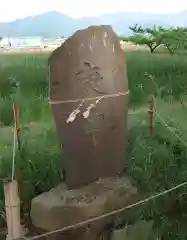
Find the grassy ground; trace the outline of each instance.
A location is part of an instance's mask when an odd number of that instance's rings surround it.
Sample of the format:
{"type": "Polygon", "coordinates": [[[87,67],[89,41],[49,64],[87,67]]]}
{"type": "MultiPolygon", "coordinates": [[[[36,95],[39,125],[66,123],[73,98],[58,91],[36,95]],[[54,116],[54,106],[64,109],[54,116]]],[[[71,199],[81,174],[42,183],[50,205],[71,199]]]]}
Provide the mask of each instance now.
{"type": "MultiPolygon", "coordinates": [[[[186,66],[187,60],[185,56],[167,56],[158,54],[152,55],[146,52],[128,52],[126,55],[130,92],[130,107],[136,107],[135,114],[129,114],[128,124],[129,132],[128,154],[125,163],[125,173],[134,179],[142,196],[148,196],[171,187],[187,179],[187,153],[186,148],[170,131],[174,131],[187,143],[187,127],[186,123],[187,113],[187,109],[185,103],[185,95],[187,87],[186,79],[187,75],[187,70],[186,66]],[[155,116],[154,122],[154,134],[152,139],[148,139],[147,128],[147,115],[146,111],[147,94],[154,93],[157,97],[156,108],[159,113],[171,127],[168,131],[155,116]],[[153,76],[150,79],[145,73],[153,76]],[[160,97],[166,101],[161,101],[160,97]]],[[[12,99],[16,99],[21,107],[22,139],[23,144],[21,154],[16,156],[16,171],[20,184],[21,199],[26,203],[33,197],[38,194],[49,189],[63,179],[61,168],[62,163],[57,140],[50,111],[47,100],[48,89],[47,68],[47,54],[9,55],[0,56],[0,121],[2,126],[0,129],[0,177],[5,178],[11,175],[12,143],[12,127],[11,129],[12,118],[11,103],[12,99]],[[16,82],[18,87],[14,88],[16,82]]],[[[187,213],[185,205],[187,200],[185,187],[173,193],[151,202],[126,213],[116,223],[118,227],[123,225],[127,221],[130,223],[137,219],[153,219],[155,228],[159,235],[166,239],[187,239],[186,223],[187,213]]],[[[0,198],[2,200],[2,188],[0,198]]]]}
{"type": "MultiPolygon", "coordinates": [[[[26,55],[22,54],[23,55],[0,55],[0,95],[1,99],[0,106],[0,122],[5,125],[10,125],[12,118],[10,97],[16,97],[22,109],[22,119],[27,122],[36,121],[42,118],[48,118],[49,110],[47,100],[48,92],[47,85],[48,87],[47,66],[47,54],[38,54],[34,55],[30,54],[26,55]],[[15,82],[19,86],[15,95],[15,82]]],[[[130,105],[144,104],[147,99],[147,95],[151,93],[158,94],[158,90],[159,88],[159,93],[165,100],[180,99],[187,91],[187,84],[186,82],[187,70],[186,66],[187,62],[186,56],[176,56],[162,55],[158,54],[153,56],[149,53],[140,51],[141,52],[130,52],[126,53],[129,83],[129,87],[131,92],[130,97],[130,105]],[[154,76],[154,82],[144,75],[148,73],[154,76]]]]}

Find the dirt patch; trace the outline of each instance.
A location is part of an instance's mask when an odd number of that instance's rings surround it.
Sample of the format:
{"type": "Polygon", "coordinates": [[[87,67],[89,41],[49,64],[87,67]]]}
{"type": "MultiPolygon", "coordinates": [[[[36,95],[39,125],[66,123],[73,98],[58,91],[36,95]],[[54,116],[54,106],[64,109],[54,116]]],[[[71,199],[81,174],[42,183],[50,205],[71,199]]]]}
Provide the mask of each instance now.
{"type": "Polygon", "coordinates": [[[32,53],[36,54],[34,53],[40,53],[51,52],[55,49],[47,48],[40,48],[36,49],[32,48],[33,49],[22,49],[6,50],[2,51],[4,50],[0,51],[1,56],[2,55],[9,54],[13,55],[11,54],[25,54],[32,53]]]}
{"type": "Polygon", "coordinates": [[[169,56],[170,54],[166,52],[162,52],[164,53],[157,53],[153,54],[155,55],[164,57],[162,56],[169,56]]]}

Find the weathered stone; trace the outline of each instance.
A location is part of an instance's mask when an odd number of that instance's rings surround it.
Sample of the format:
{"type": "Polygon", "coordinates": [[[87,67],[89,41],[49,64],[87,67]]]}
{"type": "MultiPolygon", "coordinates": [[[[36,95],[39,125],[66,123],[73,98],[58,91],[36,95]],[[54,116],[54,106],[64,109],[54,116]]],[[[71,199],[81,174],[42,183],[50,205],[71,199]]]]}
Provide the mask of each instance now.
{"type": "Polygon", "coordinates": [[[131,226],[127,226],[126,228],[118,230],[115,230],[112,235],[112,239],[110,240],[152,240],[156,239],[155,233],[153,229],[153,222],[151,221],[139,221],[137,222],[131,226]]]}
{"type": "Polygon", "coordinates": [[[122,49],[115,33],[110,26],[93,26],[86,29],[78,31],[71,37],[60,47],[54,51],[49,60],[50,82],[50,93],[51,103],[58,135],[60,140],[62,152],[65,156],[64,167],[65,165],[65,179],[68,186],[71,190],[98,180],[100,178],[118,176],[122,176],[123,172],[123,166],[125,155],[127,120],[128,98],[126,93],[128,92],[128,86],[124,53],[122,49]],[[73,112],[82,101],[81,99],[86,99],[88,98],[95,98],[92,100],[85,100],[84,105],[80,108],[81,112],[72,123],[67,123],[68,116],[73,112]],[[96,104],[92,110],[89,117],[85,119],[82,115],[90,104],[96,104]],[[96,99],[106,95],[97,105],[96,103],[96,99]],[[121,95],[113,97],[109,96],[111,94],[117,94],[122,93],[121,95]]]}
{"type": "MultiPolygon", "coordinates": [[[[32,221],[35,227],[42,229],[46,231],[50,231],[64,227],[90,219],[120,208],[137,201],[137,192],[136,188],[132,186],[130,182],[127,178],[123,177],[124,178],[115,178],[101,179],[98,181],[82,188],[74,190],[68,190],[66,185],[62,184],[57,187],[52,189],[48,192],[42,194],[32,200],[31,209],[31,215],[32,221]]],[[[80,240],[94,240],[99,239],[99,235],[103,236],[107,231],[105,232],[106,227],[111,223],[113,217],[110,217],[90,224],[87,226],[69,231],[59,235],[67,240],[73,239],[80,240]]],[[[57,237],[51,236],[50,239],[62,239],[57,237]]]]}

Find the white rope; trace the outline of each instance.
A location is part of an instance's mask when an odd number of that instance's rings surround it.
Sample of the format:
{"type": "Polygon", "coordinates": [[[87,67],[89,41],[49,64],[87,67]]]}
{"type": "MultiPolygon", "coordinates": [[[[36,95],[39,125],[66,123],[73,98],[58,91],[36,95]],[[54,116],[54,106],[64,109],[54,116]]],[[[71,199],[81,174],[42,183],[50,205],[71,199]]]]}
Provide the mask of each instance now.
{"type": "MultiPolygon", "coordinates": [[[[78,223],[59,229],[49,232],[39,235],[29,238],[24,237],[23,239],[26,240],[34,240],[38,239],[42,237],[48,236],[53,234],[62,232],[73,229],[83,227],[83,226],[94,222],[119,213],[124,211],[135,207],[165,195],[186,185],[187,185],[187,182],[184,182],[174,187],[157,194],[146,198],[135,203],[122,208],[100,216],[78,223]]],[[[163,125],[172,133],[173,133],[176,138],[178,138],[187,148],[187,143],[186,143],[173,131],[162,117],[153,109],[154,112],[163,125]]]]}
{"type": "Polygon", "coordinates": [[[112,211],[108,213],[88,220],[65,227],[49,232],[29,238],[25,237],[21,238],[24,240],[35,240],[44,237],[54,234],[66,231],[73,229],[82,227],[85,225],[87,225],[99,220],[115,215],[124,211],[135,207],[155,199],[161,196],[163,196],[186,185],[187,185],[187,182],[184,182],[180,184],[162,192],[152,196],[146,198],[135,203],[124,207],[117,210],[112,211]]]}
{"type": "Polygon", "coordinates": [[[121,92],[114,94],[110,94],[102,95],[97,97],[87,98],[80,98],[72,100],[56,101],[49,100],[49,103],[53,105],[65,103],[73,103],[86,101],[95,100],[107,98],[119,97],[120,96],[125,96],[129,94],[129,91],[125,92],[121,92]]]}
{"type": "MultiPolygon", "coordinates": [[[[87,225],[99,220],[115,215],[126,210],[131,209],[135,207],[148,202],[157,198],[165,195],[182,187],[187,185],[187,182],[184,182],[180,184],[162,192],[152,196],[148,197],[133,204],[124,207],[117,210],[111,211],[110,213],[104,214],[100,216],[78,223],[49,232],[32,237],[28,238],[24,237],[20,239],[27,240],[35,240],[43,237],[62,232],[77,228],[84,227],[82,226],[87,225]]],[[[187,148],[187,143],[183,140],[173,131],[162,117],[153,109],[154,112],[159,119],[168,130],[174,134],[176,138],[178,138],[187,148]]],[[[13,151],[12,170],[12,180],[14,179],[15,169],[15,162],[16,142],[16,127],[14,127],[14,132],[13,151]]],[[[51,104],[55,104],[68,102],[72,102],[83,101],[80,99],[76,99],[76,100],[57,102],[51,102],[51,104]]],[[[98,99],[101,97],[97,97],[95,98],[91,98],[85,100],[88,100],[98,99]]]]}
{"type": "Polygon", "coordinates": [[[182,144],[186,147],[187,147],[187,143],[177,134],[176,134],[174,130],[171,129],[171,128],[163,118],[159,115],[155,109],[153,109],[153,110],[157,117],[160,121],[165,127],[166,128],[179,140],[180,140],[182,144]]]}

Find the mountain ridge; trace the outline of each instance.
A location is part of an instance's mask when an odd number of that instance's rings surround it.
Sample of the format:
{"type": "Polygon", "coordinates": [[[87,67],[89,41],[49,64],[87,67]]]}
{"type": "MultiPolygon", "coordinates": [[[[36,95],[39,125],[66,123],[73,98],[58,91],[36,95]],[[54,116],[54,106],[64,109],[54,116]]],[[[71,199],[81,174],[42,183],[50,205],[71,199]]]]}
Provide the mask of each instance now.
{"type": "Polygon", "coordinates": [[[176,26],[187,26],[187,10],[176,13],[168,13],[156,14],[136,12],[125,12],[109,13],[105,14],[95,17],[82,17],[76,19],[64,14],[57,11],[53,11],[47,12],[34,16],[29,16],[21,19],[17,19],[13,21],[9,22],[0,22],[0,37],[22,37],[37,36],[48,37],[69,36],[73,34],[76,30],[85,28],[91,25],[111,25],[115,31],[119,34],[126,35],[130,34],[129,26],[133,25],[137,23],[142,25],[146,27],[150,27],[154,25],[161,25],[165,27],[176,26]]]}

